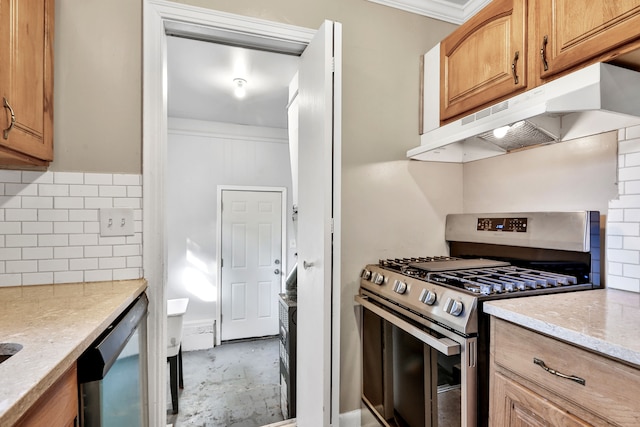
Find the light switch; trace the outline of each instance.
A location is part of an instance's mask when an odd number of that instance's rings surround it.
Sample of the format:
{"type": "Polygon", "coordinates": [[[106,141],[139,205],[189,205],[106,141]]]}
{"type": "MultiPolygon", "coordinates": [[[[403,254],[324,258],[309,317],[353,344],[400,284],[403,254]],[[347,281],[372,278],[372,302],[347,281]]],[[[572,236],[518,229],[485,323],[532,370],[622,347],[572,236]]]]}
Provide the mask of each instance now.
{"type": "Polygon", "coordinates": [[[102,208],[100,211],[100,236],[126,236],[134,234],[134,220],[133,209],[129,208],[102,208]]]}

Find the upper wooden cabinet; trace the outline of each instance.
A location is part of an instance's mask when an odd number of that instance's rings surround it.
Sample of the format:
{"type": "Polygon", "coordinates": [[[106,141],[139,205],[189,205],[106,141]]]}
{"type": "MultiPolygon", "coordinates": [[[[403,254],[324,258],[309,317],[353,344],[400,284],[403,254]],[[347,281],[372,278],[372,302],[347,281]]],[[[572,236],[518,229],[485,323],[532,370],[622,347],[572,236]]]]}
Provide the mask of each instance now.
{"type": "Polygon", "coordinates": [[[610,52],[616,48],[640,38],[640,0],[538,0],[538,9],[536,13],[538,20],[538,41],[541,58],[540,69],[540,76],[544,78],[576,66],[591,59],[610,52]]]}
{"type": "Polygon", "coordinates": [[[631,56],[640,51],[640,0],[494,0],[440,43],[440,124],[446,123],[492,105],[522,91],[531,89],[567,73],[596,62],[620,60],[624,54],[631,60],[618,64],[640,69],[640,54],[635,58],[631,56]]]}
{"type": "Polygon", "coordinates": [[[25,1],[21,0],[0,0],[0,166],[46,166],[53,158],[53,62],[54,0],[25,1]]]}
{"type": "Polygon", "coordinates": [[[527,88],[527,6],[528,0],[494,0],[477,14],[442,41],[440,67],[441,83],[441,121],[461,114],[475,107],[522,90],[527,88]]]}

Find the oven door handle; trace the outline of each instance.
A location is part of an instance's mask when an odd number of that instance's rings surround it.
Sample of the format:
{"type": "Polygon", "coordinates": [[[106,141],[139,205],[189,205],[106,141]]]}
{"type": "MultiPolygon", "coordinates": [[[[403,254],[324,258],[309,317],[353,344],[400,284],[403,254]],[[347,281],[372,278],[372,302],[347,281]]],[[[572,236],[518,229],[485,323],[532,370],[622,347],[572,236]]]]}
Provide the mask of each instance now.
{"type": "Polygon", "coordinates": [[[404,320],[390,313],[386,310],[370,302],[364,297],[356,294],[355,301],[364,307],[380,317],[426,344],[447,356],[458,355],[461,353],[460,344],[453,340],[448,338],[437,338],[425,332],[419,328],[404,320]]]}

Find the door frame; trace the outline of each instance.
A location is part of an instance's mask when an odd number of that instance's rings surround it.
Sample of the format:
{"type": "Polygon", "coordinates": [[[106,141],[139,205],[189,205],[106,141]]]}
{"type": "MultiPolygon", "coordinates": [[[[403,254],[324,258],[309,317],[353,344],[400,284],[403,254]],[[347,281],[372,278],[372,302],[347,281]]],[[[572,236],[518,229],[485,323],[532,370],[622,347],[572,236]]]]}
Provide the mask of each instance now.
{"type": "Polygon", "coordinates": [[[281,253],[280,257],[282,265],[282,273],[280,283],[280,291],[284,290],[284,283],[287,265],[287,207],[287,187],[251,186],[217,185],[217,201],[216,212],[217,216],[216,225],[216,266],[217,275],[216,279],[217,293],[216,308],[215,345],[221,345],[221,336],[222,326],[221,321],[222,299],[222,196],[222,191],[229,191],[266,192],[276,192],[281,194],[281,253]]]}
{"type": "MultiPolygon", "coordinates": [[[[149,375],[148,404],[150,426],[166,425],[166,401],[167,385],[166,362],[166,332],[167,246],[165,209],[166,201],[167,139],[168,131],[166,74],[167,54],[166,41],[168,26],[180,27],[182,34],[215,41],[222,39],[235,40],[244,46],[254,42],[264,46],[270,45],[277,51],[290,47],[292,52],[298,45],[301,53],[316,34],[316,30],[161,0],[143,0],[142,81],[142,104],[143,228],[143,274],[148,283],[147,293],[150,301],[148,320],[148,370],[154,375],[149,375]]],[[[332,425],[338,425],[340,338],[340,222],[338,214],[334,224],[333,285],[333,314],[331,359],[334,368],[331,381],[332,425]]],[[[341,159],[339,151],[334,153],[335,175],[339,184],[341,159]]],[[[334,191],[334,206],[339,212],[340,190],[339,185],[334,191]]],[[[341,86],[335,89],[340,95],[341,86]]]]}

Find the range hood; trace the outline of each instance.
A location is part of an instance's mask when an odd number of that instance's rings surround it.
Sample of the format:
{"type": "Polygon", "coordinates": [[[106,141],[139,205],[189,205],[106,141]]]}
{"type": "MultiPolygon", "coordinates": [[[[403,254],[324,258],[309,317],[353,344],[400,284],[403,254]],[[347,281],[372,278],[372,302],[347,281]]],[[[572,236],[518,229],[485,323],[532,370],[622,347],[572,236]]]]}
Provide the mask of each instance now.
{"type": "Polygon", "coordinates": [[[527,148],[559,142],[619,129],[640,124],[640,73],[604,63],[597,63],[520,94],[451,123],[438,127],[439,119],[439,79],[430,78],[431,102],[428,98],[425,107],[425,125],[436,123],[432,129],[421,135],[421,145],[408,151],[407,156],[412,159],[427,161],[452,162],[467,162],[495,156],[527,148]],[[500,128],[506,134],[499,139],[493,131],[500,128]]]}

